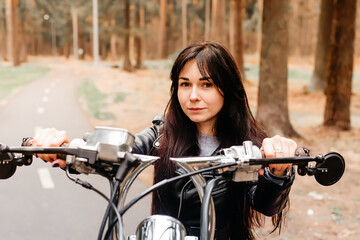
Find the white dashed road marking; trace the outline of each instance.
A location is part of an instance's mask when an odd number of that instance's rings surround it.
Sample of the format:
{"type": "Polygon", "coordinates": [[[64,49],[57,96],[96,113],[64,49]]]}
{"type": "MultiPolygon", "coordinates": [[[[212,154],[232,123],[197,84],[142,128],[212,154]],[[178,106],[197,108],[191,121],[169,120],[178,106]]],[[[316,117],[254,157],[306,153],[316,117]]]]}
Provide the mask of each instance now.
{"type": "Polygon", "coordinates": [[[50,174],[49,170],[46,168],[40,168],[39,167],[38,172],[40,179],[41,184],[44,189],[51,189],[55,188],[55,186],[50,174]]]}

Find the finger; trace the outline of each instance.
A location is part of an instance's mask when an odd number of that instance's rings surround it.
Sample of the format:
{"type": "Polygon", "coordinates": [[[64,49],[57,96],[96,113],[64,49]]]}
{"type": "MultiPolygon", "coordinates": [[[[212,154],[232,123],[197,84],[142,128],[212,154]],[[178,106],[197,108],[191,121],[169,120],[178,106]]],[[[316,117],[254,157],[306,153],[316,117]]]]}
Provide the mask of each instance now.
{"type": "MultiPolygon", "coordinates": [[[[48,135],[52,135],[52,131],[53,132],[51,129],[41,129],[37,131],[37,135],[35,140],[33,142],[33,146],[38,147],[49,147],[49,146],[51,142],[51,137],[48,135]]],[[[38,154],[38,157],[43,160],[48,162],[52,162],[55,158],[56,160],[56,154],[38,154]]]]}
{"type": "Polygon", "coordinates": [[[281,147],[276,147],[274,155],[276,155],[273,157],[278,158],[282,158],[286,156],[287,150],[283,150],[283,149],[282,145],[281,147]]]}
{"type": "Polygon", "coordinates": [[[281,141],[281,150],[277,155],[277,157],[286,157],[290,156],[289,141],[289,140],[285,138],[281,138],[280,143],[281,141]]]}
{"type": "Polygon", "coordinates": [[[279,176],[284,175],[287,170],[293,165],[291,164],[273,164],[269,165],[269,168],[271,172],[275,175],[279,176]]]}
{"type": "Polygon", "coordinates": [[[38,143],[37,139],[34,138],[31,142],[32,146],[31,144],[32,147],[36,147],[38,143]]]}
{"type": "Polygon", "coordinates": [[[287,165],[285,164],[271,164],[270,163],[269,168],[273,173],[276,172],[282,172],[286,170],[287,165]]]}
{"type": "Polygon", "coordinates": [[[38,158],[39,158],[45,161],[49,162],[53,162],[54,159],[56,159],[56,154],[38,154],[38,158]]]}
{"type": "Polygon", "coordinates": [[[264,170],[265,169],[261,168],[258,173],[260,175],[264,175],[264,170]]]}
{"type": "Polygon", "coordinates": [[[38,158],[47,162],[51,161],[50,160],[48,156],[43,154],[37,154],[37,156],[38,158]]]}
{"type": "Polygon", "coordinates": [[[295,153],[297,146],[296,142],[290,139],[279,137],[279,139],[276,139],[273,143],[275,153],[275,157],[288,157],[295,156],[295,153]]]}
{"type": "Polygon", "coordinates": [[[57,136],[59,132],[63,132],[64,131],[59,131],[54,128],[47,128],[45,129],[39,129],[35,135],[34,139],[36,140],[38,145],[47,146],[49,146],[52,142],[57,136]]]}
{"type": "Polygon", "coordinates": [[[295,154],[297,147],[297,143],[294,141],[290,139],[289,140],[288,146],[289,156],[293,157],[291,156],[295,156],[295,154]]]}
{"type": "Polygon", "coordinates": [[[49,135],[51,134],[50,129],[37,129],[34,138],[34,143],[35,141],[37,147],[47,146],[47,140],[49,135]]]}
{"type": "Polygon", "coordinates": [[[44,146],[52,147],[56,146],[56,142],[62,139],[56,139],[56,138],[58,135],[58,131],[56,129],[52,128],[51,128],[43,134],[43,138],[42,138],[44,146]]]}
{"type": "Polygon", "coordinates": [[[63,131],[59,131],[55,134],[57,135],[52,139],[52,145],[56,146],[60,146],[64,143],[69,143],[69,139],[67,133],[68,132],[63,131]]]}
{"type": "Polygon", "coordinates": [[[42,134],[44,129],[40,128],[36,128],[35,131],[35,133],[33,138],[36,142],[42,134]]]}
{"type": "Polygon", "coordinates": [[[273,143],[274,140],[269,138],[265,138],[263,141],[262,147],[265,155],[267,157],[265,158],[270,158],[275,157],[275,152],[274,148],[273,143]]]}
{"type": "Polygon", "coordinates": [[[58,167],[62,168],[66,167],[66,161],[59,159],[57,159],[53,161],[52,166],[53,167],[58,167]]]}

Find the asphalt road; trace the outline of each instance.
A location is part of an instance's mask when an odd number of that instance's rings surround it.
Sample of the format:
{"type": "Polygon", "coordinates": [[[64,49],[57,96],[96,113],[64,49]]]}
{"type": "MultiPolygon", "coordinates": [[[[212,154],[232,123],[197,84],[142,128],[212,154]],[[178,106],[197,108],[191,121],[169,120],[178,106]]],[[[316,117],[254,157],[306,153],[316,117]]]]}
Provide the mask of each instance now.
{"type": "MultiPolygon", "coordinates": [[[[69,180],[61,169],[51,168],[50,164],[45,163],[41,160],[34,158],[33,164],[29,166],[18,167],[13,177],[5,180],[0,180],[0,239],[19,239],[23,240],[32,239],[96,239],[106,206],[105,200],[94,192],[85,189],[69,180]]],[[[53,127],[67,131],[70,139],[82,137],[85,132],[92,131],[92,127],[84,113],[81,109],[76,98],[76,86],[79,76],[75,69],[72,69],[65,65],[57,64],[55,68],[45,77],[22,88],[10,97],[0,108],[0,143],[12,146],[20,146],[22,137],[33,136],[36,128],[41,127],[53,127]]],[[[150,197],[147,197],[129,210],[124,219],[126,235],[134,232],[138,223],[149,214],[150,197]]],[[[108,196],[109,190],[108,181],[99,176],[95,175],[88,176],[80,175],[79,177],[88,181],[108,196]]],[[[140,182],[136,181],[127,199],[145,190],[145,185],[140,182]]]]}

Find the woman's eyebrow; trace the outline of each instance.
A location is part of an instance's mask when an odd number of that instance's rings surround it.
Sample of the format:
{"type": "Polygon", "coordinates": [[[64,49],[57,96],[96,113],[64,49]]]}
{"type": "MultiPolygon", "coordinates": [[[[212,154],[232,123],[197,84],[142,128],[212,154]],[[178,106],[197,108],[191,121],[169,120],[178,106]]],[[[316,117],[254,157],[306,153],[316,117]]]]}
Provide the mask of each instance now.
{"type": "Polygon", "coordinates": [[[205,77],[202,77],[198,80],[210,80],[211,78],[207,76],[203,76],[205,77]]]}
{"type": "MultiPolygon", "coordinates": [[[[208,81],[212,79],[211,78],[206,76],[204,77],[199,78],[200,81],[204,80],[208,81]]],[[[180,79],[184,80],[189,81],[189,78],[180,76],[179,79],[180,79]]]]}

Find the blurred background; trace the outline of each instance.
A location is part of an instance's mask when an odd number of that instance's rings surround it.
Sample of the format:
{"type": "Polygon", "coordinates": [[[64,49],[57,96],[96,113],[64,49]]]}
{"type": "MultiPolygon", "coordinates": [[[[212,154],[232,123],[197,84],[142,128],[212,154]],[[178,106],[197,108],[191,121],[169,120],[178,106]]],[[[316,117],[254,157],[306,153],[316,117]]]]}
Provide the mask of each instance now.
{"type": "MultiPolygon", "coordinates": [[[[342,179],[333,186],[323,187],[311,177],[297,176],[290,197],[291,206],[281,234],[269,234],[271,225],[257,230],[260,239],[360,239],[360,195],[359,191],[360,155],[360,32],[360,0],[354,0],[157,0],[0,0],[0,142],[12,146],[19,146],[23,137],[33,136],[37,128],[50,127],[66,130],[71,138],[79,138],[96,126],[110,126],[124,128],[136,133],[149,126],[154,116],[163,114],[169,97],[169,73],[174,60],[181,50],[190,43],[208,40],[220,42],[232,53],[244,78],[244,82],[253,114],[267,129],[270,135],[279,134],[295,139],[299,145],[310,149],[312,155],[335,151],[343,154],[347,168],[342,179]]],[[[20,167],[11,179],[0,180],[0,239],[92,239],[96,238],[106,204],[99,196],[69,182],[63,171],[51,167],[36,158],[30,167],[20,167]]],[[[126,215],[125,226],[127,234],[134,233],[137,224],[149,214],[150,198],[147,198],[126,215]]],[[[140,193],[152,183],[152,169],[148,169],[140,176],[128,198],[140,193]]],[[[108,193],[107,182],[97,176],[81,176],[100,188],[103,192],[108,193]]]]}

